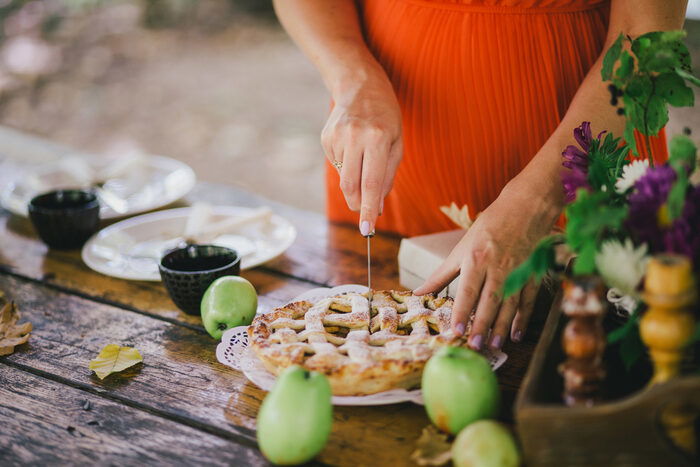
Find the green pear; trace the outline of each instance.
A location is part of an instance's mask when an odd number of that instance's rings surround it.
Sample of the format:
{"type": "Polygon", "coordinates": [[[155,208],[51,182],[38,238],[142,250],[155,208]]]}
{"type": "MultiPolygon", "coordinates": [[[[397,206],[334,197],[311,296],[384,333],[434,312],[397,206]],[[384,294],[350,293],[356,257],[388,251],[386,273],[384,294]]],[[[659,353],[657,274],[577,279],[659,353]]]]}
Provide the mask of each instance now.
{"type": "Polygon", "coordinates": [[[248,325],[252,322],[257,310],[257,294],[255,289],[249,281],[239,276],[224,276],[215,280],[207,289],[203,296],[200,306],[202,322],[208,334],[219,341],[226,330],[234,327],[248,325]]]}
{"type": "Polygon", "coordinates": [[[461,347],[443,347],[426,364],[422,377],[422,391],[427,413],[434,424],[443,431],[456,434],[469,424],[480,419],[493,417],[497,414],[499,399],[499,391],[497,379],[487,360],[477,352],[461,347]]]}
{"type": "Polygon", "coordinates": [[[455,467],[518,467],[521,462],[519,452],[514,439],[509,430],[499,423],[489,420],[481,420],[471,424],[461,431],[452,445],[452,460],[455,467]]]}
{"type": "Polygon", "coordinates": [[[332,418],[331,388],[327,379],[323,374],[308,371],[298,366],[292,366],[283,371],[261,405],[257,419],[257,436],[259,447],[267,459],[278,465],[297,465],[309,461],[321,451],[326,443],[331,432],[332,418]]]}

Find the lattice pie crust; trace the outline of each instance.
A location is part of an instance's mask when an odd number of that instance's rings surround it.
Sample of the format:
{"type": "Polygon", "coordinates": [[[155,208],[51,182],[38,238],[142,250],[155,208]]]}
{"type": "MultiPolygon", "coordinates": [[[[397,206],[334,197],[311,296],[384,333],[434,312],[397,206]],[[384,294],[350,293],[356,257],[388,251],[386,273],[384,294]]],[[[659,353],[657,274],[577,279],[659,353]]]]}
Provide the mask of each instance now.
{"type": "Polygon", "coordinates": [[[366,395],[396,388],[410,389],[419,385],[423,367],[437,348],[447,345],[465,345],[464,339],[455,338],[450,329],[450,323],[453,300],[449,298],[438,298],[432,295],[416,296],[409,292],[387,291],[374,291],[371,310],[365,294],[351,293],[323,299],[315,303],[303,301],[291,303],[255,318],[248,330],[251,347],[269,371],[275,374],[294,363],[328,376],[334,395],[366,395]]]}

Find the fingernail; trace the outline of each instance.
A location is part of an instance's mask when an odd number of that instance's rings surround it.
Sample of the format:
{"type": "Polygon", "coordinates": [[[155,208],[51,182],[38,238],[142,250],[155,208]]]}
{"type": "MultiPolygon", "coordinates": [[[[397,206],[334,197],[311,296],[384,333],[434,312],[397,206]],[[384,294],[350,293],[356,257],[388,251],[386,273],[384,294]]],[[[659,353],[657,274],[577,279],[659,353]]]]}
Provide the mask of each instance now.
{"type": "Polygon", "coordinates": [[[477,334],[473,336],[472,336],[469,342],[469,346],[474,349],[477,350],[481,350],[482,345],[483,337],[481,334],[477,334]]]}
{"type": "Polygon", "coordinates": [[[455,334],[458,336],[463,336],[465,331],[465,327],[464,323],[457,323],[455,327],[455,334]]]}
{"type": "Polygon", "coordinates": [[[360,231],[363,236],[367,236],[369,235],[371,230],[370,227],[370,223],[367,221],[362,221],[360,225],[360,231]]]}
{"type": "Polygon", "coordinates": [[[520,342],[522,339],[522,332],[521,330],[517,330],[513,333],[512,338],[513,342],[520,342]]]}
{"type": "Polygon", "coordinates": [[[492,339],[491,338],[491,342],[490,346],[495,349],[500,349],[502,345],[502,337],[499,335],[494,335],[492,339]]]}

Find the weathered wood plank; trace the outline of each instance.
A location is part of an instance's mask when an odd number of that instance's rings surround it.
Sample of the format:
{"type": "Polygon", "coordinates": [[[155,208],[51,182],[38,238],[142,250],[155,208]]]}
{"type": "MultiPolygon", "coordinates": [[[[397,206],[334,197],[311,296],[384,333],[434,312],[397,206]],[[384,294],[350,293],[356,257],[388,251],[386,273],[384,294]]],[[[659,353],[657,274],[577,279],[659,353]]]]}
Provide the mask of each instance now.
{"type": "MultiPolygon", "coordinates": [[[[170,300],[161,283],[127,281],[98,274],[85,266],[78,251],[66,252],[50,250],[40,242],[28,220],[11,215],[6,211],[0,209],[0,267],[13,273],[55,285],[90,297],[159,315],[167,319],[199,326],[199,318],[189,316],[179,311],[170,300]]],[[[365,241],[351,228],[329,224],[316,214],[276,205],[275,210],[290,210],[285,214],[300,230],[298,241],[280,258],[267,266],[244,272],[242,276],[250,280],[259,292],[261,308],[269,308],[279,305],[302,292],[321,284],[366,283],[365,241]],[[302,280],[313,281],[316,285],[306,283],[302,280]]],[[[373,240],[373,275],[376,288],[398,288],[396,256],[398,251],[398,241],[394,238],[378,236],[373,240]]],[[[260,205],[260,200],[254,195],[217,186],[209,189],[209,200],[216,203],[215,196],[225,194],[229,202],[244,205],[260,205]]],[[[196,192],[193,199],[203,199],[196,192]]]]}
{"type": "Polygon", "coordinates": [[[140,463],[156,465],[268,465],[267,461],[255,447],[249,447],[90,393],[21,371],[0,363],[0,461],[2,465],[114,465],[133,465],[140,463]]]}
{"type": "MultiPolygon", "coordinates": [[[[215,343],[205,334],[192,329],[56,291],[35,283],[0,274],[0,289],[17,302],[23,316],[34,324],[34,329],[29,343],[19,347],[15,353],[0,360],[11,366],[42,371],[89,391],[99,391],[109,397],[194,426],[205,426],[206,430],[223,437],[249,442],[254,440],[253,429],[258,408],[264,393],[247,382],[243,375],[218,363],[215,357],[215,343]],[[125,375],[113,375],[101,381],[86,368],[88,363],[107,342],[138,347],[144,358],[144,364],[125,375]]],[[[428,422],[423,408],[409,404],[360,408],[352,407],[336,407],[333,437],[319,458],[321,462],[342,465],[395,465],[408,462],[408,457],[421,430],[428,422]]]]}
{"type": "MultiPolygon", "coordinates": [[[[168,296],[162,283],[139,281],[128,281],[102,275],[91,270],[82,262],[78,251],[71,252],[50,250],[37,239],[29,222],[25,219],[7,215],[5,211],[0,218],[0,266],[8,271],[108,302],[144,311],[173,321],[177,321],[197,326],[202,326],[199,317],[188,315],[178,310],[168,296]]],[[[251,281],[258,291],[260,307],[264,309],[280,305],[296,295],[313,287],[306,283],[292,278],[258,269],[243,272],[242,276],[251,281]]]]}

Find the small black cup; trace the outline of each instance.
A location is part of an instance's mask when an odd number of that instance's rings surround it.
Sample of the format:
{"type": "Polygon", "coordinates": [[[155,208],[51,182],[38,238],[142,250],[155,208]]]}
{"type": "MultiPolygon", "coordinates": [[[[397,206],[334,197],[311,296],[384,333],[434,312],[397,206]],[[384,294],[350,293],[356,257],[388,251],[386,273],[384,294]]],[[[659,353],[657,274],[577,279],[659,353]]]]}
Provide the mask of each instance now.
{"type": "Polygon", "coordinates": [[[99,229],[99,203],[95,194],[89,191],[77,190],[58,190],[38,195],[31,200],[28,206],[29,217],[40,237],[50,248],[59,249],[73,249],[81,247],[91,235],[99,229]]]}
{"type": "Polygon", "coordinates": [[[188,314],[195,315],[200,315],[200,303],[205,292],[211,283],[219,277],[230,275],[240,275],[240,258],[235,250],[224,247],[212,245],[187,245],[187,246],[169,251],[163,256],[159,264],[160,275],[173,302],[183,311],[188,314]]]}

